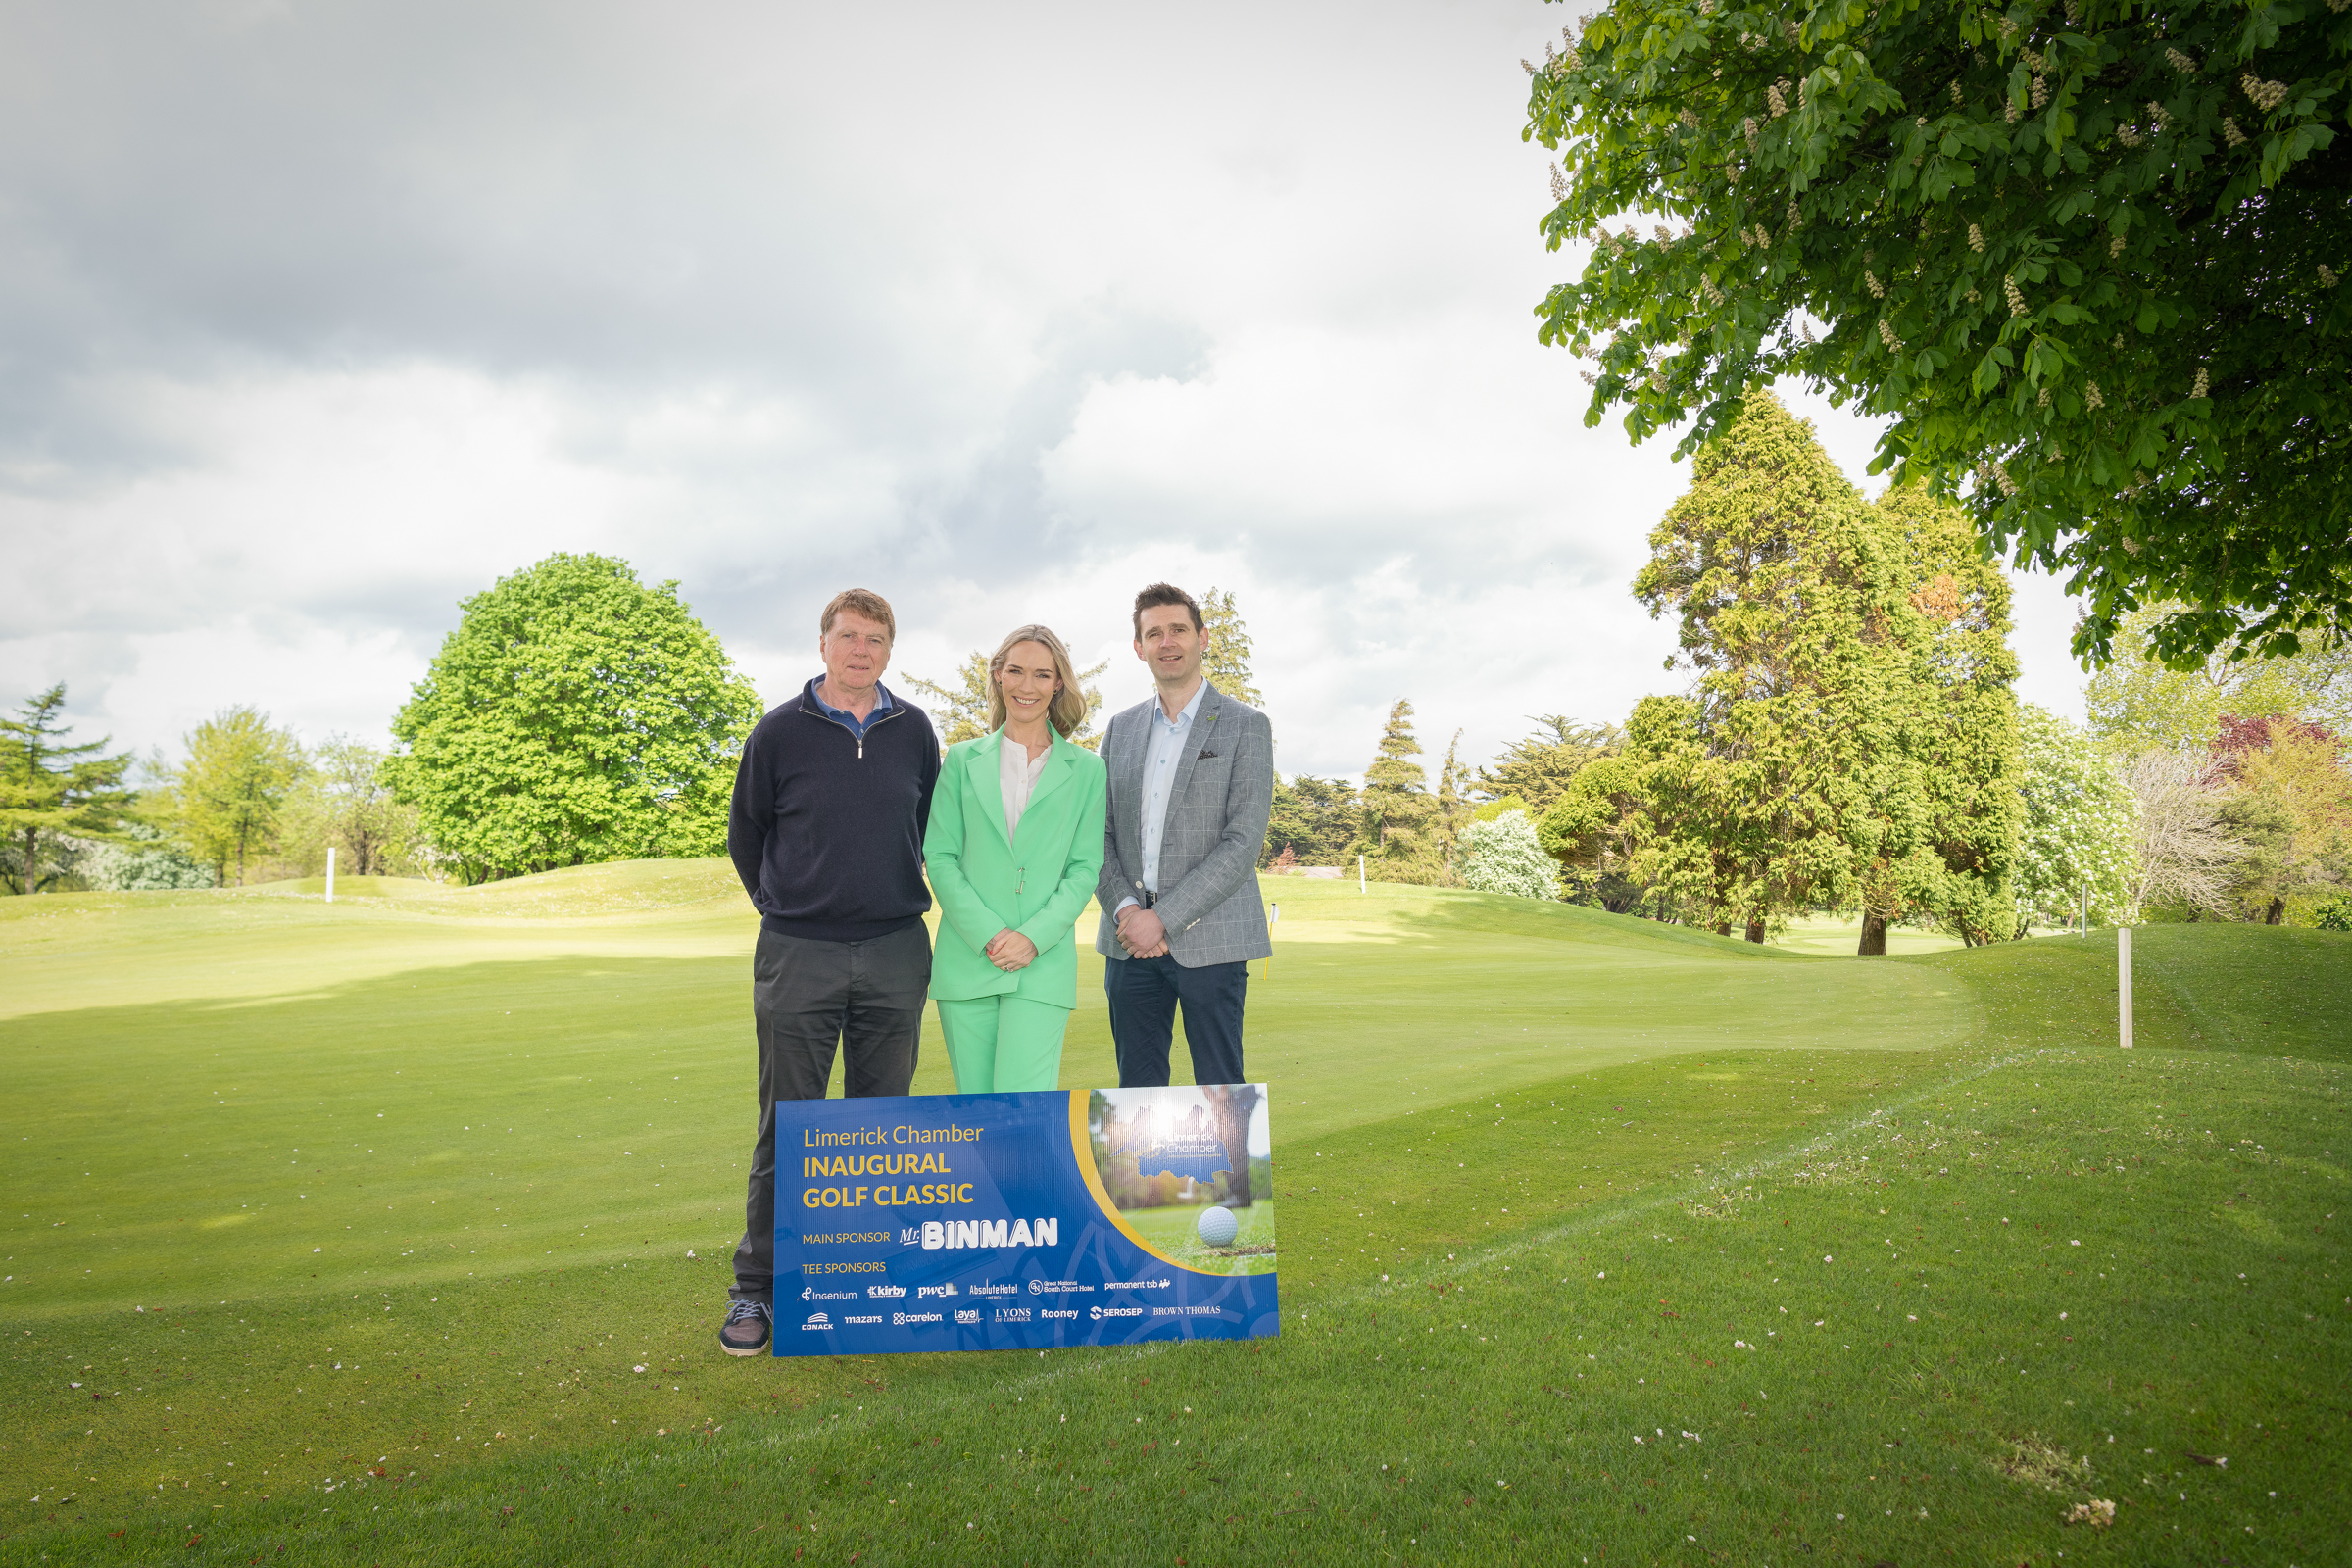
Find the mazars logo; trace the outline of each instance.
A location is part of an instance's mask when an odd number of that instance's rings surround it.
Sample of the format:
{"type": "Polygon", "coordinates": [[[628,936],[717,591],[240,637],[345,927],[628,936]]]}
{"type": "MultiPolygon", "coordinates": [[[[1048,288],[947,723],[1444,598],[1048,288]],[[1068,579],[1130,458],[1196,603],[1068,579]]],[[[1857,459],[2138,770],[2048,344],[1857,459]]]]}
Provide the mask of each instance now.
{"type": "Polygon", "coordinates": [[[918,1298],[952,1298],[957,1295],[956,1287],[952,1283],[936,1286],[919,1286],[916,1293],[918,1298]]]}
{"type": "Polygon", "coordinates": [[[870,1298],[897,1298],[905,1297],[906,1288],[893,1285],[868,1286],[866,1294],[870,1298]]]}
{"type": "Polygon", "coordinates": [[[819,1311],[807,1318],[802,1326],[804,1330],[828,1331],[833,1327],[826,1313],[819,1311]]]}

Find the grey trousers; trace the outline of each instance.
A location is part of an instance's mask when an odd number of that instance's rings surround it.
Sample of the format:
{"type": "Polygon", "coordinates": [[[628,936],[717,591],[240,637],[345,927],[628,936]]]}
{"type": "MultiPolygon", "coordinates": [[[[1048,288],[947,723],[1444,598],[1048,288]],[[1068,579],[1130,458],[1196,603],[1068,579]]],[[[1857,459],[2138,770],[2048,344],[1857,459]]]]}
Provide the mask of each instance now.
{"type": "Polygon", "coordinates": [[[764,1302],[772,1299],[777,1102],[825,1098],[837,1047],[845,1051],[845,1093],[850,1098],[906,1095],[915,1069],[932,956],[928,931],[919,923],[890,935],[858,942],[830,942],[760,931],[755,953],[753,993],[759,1062],[760,1121],[747,1183],[746,1231],[735,1252],[733,1298],[764,1302]]]}

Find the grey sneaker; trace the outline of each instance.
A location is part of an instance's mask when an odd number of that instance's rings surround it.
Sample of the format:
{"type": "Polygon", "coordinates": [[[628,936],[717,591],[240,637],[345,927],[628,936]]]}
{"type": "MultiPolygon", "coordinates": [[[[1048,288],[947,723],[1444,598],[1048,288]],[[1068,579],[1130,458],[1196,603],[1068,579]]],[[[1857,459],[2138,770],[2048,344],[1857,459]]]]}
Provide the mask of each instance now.
{"type": "Polygon", "coordinates": [[[737,1356],[759,1355],[767,1349],[771,1338],[771,1311],[767,1303],[744,1300],[733,1301],[718,1335],[719,1344],[726,1353],[737,1356]]]}

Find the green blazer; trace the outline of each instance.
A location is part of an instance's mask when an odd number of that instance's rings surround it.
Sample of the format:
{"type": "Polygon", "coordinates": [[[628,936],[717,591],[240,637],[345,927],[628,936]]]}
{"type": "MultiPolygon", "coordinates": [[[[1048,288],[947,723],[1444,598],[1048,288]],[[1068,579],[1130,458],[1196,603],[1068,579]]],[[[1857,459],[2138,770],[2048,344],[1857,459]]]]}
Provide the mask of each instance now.
{"type": "Polygon", "coordinates": [[[1095,891],[1104,855],[1106,769],[1097,755],[1056,735],[1012,842],[1006,839],[1000,777],[1002,731],[949,748],[934,793],[924,843],[925,868],[943,912],[933,957],[930,996],[943,1001],[1012,995],[1061,1007],[1074,1007],[1076,997],[1075,922],[1095,891]],[[1026,968],[1008,975],[986,957],[986,945],[1007,927],[1033,942],[1039,954],[1026,968]]]}

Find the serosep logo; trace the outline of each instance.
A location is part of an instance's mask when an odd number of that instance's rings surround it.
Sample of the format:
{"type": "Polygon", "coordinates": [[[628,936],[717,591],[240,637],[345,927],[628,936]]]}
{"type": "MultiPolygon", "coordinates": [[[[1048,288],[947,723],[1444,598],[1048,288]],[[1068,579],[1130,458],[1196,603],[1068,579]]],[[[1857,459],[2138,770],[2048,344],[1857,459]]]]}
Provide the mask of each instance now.
{"type": "Polygon", "coordinates": [[[1091,1318],[1098,1321],[1106,1318],[1140,1317],[1144,1310],[1141,1306],[1119,1307],[1093,1306],[1089,1309],[1091,1318]]]}

